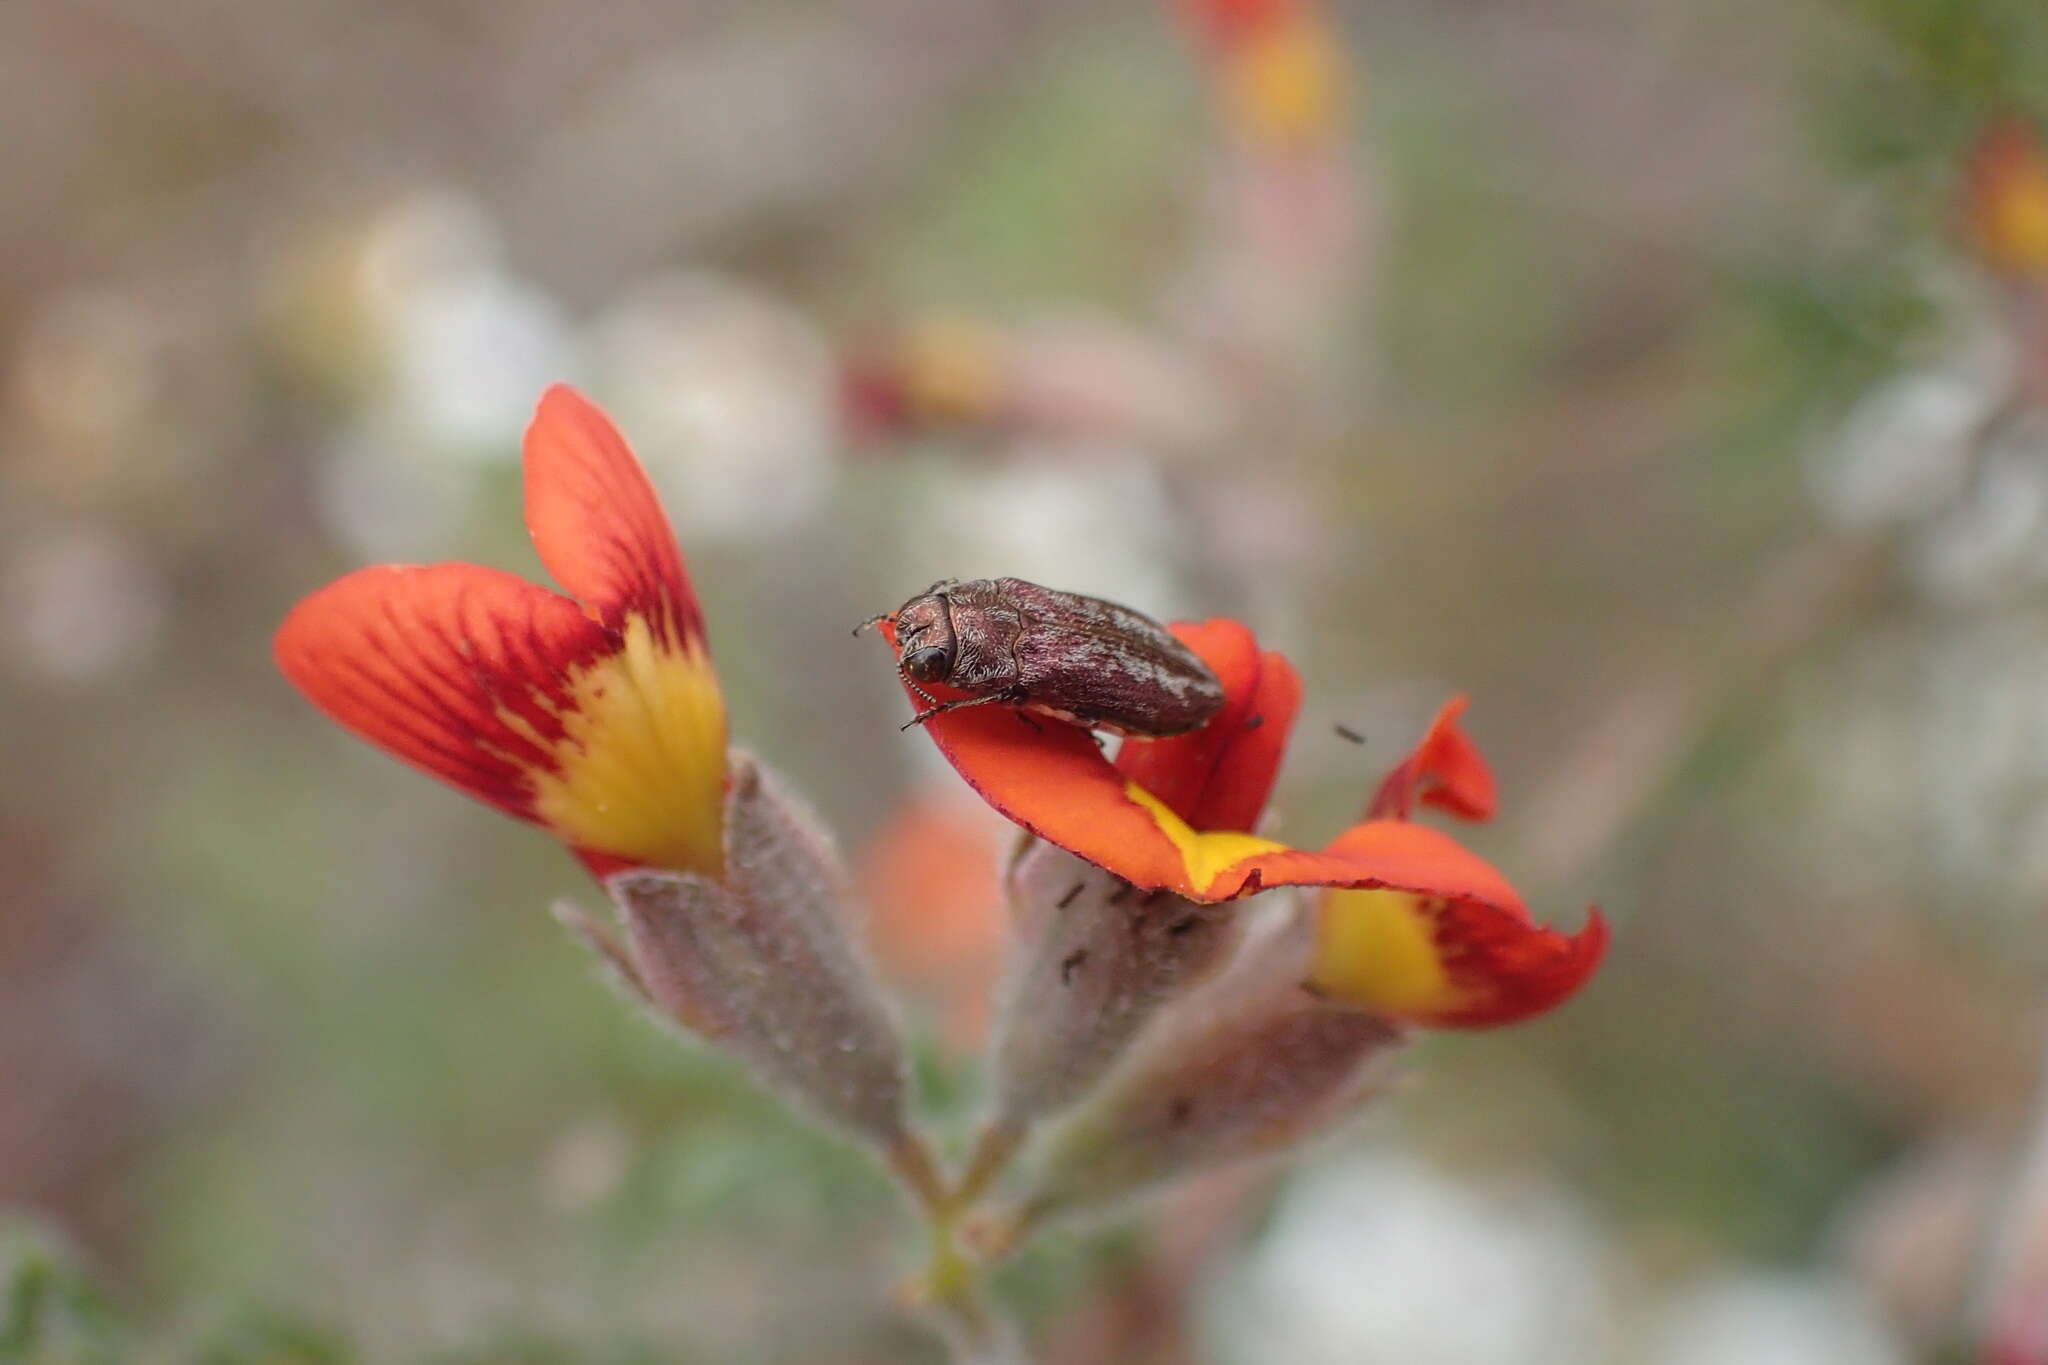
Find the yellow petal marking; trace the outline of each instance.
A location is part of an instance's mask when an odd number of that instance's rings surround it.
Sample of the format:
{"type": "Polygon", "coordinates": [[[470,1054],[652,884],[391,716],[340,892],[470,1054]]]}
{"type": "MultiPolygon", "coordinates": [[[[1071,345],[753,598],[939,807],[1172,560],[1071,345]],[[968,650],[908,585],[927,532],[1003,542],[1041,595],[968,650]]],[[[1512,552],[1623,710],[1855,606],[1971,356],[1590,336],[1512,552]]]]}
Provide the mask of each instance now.
{"type": "Polygon", "coordinates": [[[536,814],[555,833],[570,844],[662,868],[722,876],[722,816],[727,727],[722,698],[708,655],[693,638],[674,646],[661,646],[643,616],[627,617],[620,650],[577,670],[570,678],[571,705],[560,714],[566,734],[552,746],[558,770],[534,773],[536,814]]]}
{"type": "Polygon", "coordinates": [[[1268,852],[1284,851],[1286,845],[1237,831],[1197,832],[1157,797],[1134,782],[1125,783],[1126,796],[1147,811],[1161,831],[1175,847],[1186,869],[1188,885],[1185,893],[1198,900],[1223,872],[1248,858],[1268,852]]]}
{"type": "Polygon", "coordinates": [[[1397,1017],[1427,1016],[1457,1006],[1463,994],[1450,980],[1433,943],[1420,897],[1408,892],[1377,890],[1336,890],[1326,894],[1321,905],[1311,983],[1326,995],[1397,1017]]]}

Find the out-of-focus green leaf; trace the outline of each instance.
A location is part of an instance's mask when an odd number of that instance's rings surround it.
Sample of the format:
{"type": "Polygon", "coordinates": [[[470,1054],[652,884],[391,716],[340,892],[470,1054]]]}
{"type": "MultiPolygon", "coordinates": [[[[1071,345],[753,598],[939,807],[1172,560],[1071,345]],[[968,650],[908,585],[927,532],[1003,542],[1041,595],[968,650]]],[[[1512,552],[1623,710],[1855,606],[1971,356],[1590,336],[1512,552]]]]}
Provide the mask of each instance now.
{"type": "Polygon", "coordinates": [[[82,1270],[49,1237],[30,1226],[0,1227],[0,1363],[7,1365],[115,1365],[126,1360],[121,1329],[103,1297],[82,1270]]]}
{"type": "Polygon", "coordinates": [[[357,1358],[338,1337],[294,1319],[254,1311],[231,1320],[203,1341],[191,1355],[190,1365],[351,1365],[357,1358]]]}

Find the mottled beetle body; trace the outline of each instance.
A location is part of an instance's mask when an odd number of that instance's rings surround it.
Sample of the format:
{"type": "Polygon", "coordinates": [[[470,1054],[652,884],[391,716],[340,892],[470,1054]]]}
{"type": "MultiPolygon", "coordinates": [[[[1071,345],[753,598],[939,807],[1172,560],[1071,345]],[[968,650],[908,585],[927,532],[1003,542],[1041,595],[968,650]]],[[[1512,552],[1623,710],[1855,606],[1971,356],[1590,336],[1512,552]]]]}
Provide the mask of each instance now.
{"type": "Polygon", "coordinates": [[[912,723],[964,705],[1004,704],[1049,715],[1085,727],[1146,739],[1181,734],[1204,725],[1222,705],[1222,690],[1211,669],[1156,621],[1120,605],[1011,578],[940,583],[903,604],[890,618],[895,631],[899,670],[929,705],[912,723]],[[916,686],[936,682],[974,695],[939,704],[916,686]]]}

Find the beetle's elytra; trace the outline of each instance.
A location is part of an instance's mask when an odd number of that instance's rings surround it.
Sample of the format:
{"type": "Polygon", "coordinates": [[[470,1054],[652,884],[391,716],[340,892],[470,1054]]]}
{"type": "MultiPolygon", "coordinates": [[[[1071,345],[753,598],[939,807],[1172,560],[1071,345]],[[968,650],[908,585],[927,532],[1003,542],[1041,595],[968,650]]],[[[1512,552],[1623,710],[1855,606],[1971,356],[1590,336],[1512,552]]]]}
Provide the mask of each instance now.
{"type": "Polygon", "coordinates": [[[1001,704],[1042,713],[1086,728],[1143,738],[1167,737],[1197,729],[1217,713],[1224,695],[1212,670],[1157,621],[1118,604],[1010,578],[938,583],[880,619],[894,622],[899,671],[927,705],[910,723],[968,705],[1001,704]],[[973,695],[939,704],[919,683],[942,684],[973,695]]]}

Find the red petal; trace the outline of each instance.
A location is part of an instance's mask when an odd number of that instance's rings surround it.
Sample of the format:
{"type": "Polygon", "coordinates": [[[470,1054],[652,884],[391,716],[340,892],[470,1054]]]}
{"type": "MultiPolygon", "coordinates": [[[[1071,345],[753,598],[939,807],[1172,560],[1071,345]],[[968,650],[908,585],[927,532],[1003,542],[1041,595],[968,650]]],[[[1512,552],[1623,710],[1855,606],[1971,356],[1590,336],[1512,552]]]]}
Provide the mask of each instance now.
{"type": "Polygon", "coordinates": [[[1527,919],[1527,912],[1517,892],[1500,872],[1442,831],[1401,821],[1373,820],[1342,831],[1324,850],[1324,854],[1370,876],[1366,879],[1330,879],[1354,886],[1385,886],[1445,898],[1464,898],[1488,901],[1527,919]]]}
{"type": "Polygon", "coordinates": [[[1495,812],[1496,794],[1494,778],[1478,749],[1456,724],[1468,704],[1462,694],[1445,703],[1416,747],[1386,775],[1367,810],[1367,819],[1408,820],[1416,799],[1468,821],[1489,820],[1495,812]]]}
{"type": "Polygon", "coordinates": [[[1592,976],[1604,956],[1609,937],[1607,924],[1596,908],[1589,911],[1585,924],[1574,936],[1536,924],[1479,900],[1439,902],[1423,908],[1433,921],[1432,936],[1449,978],[1469,994],[1463,1003],[1434,1018],[1416,1020],[1438,1028],[1484,1028],[1520,1022],[1550,1010],[1568,999],[1592,976]]]}
{"type": "Polygon", "coordinates": [[[1216,619],[1201,623],[1176,623],[1169,628],[1214,670],[1226,693],[1223,706],[1211,723],[1190,734],[1159,740],[1125,742],[1115,763],[1119,773],[1156,795],[1198,831],[1250,830],[1258,823],[1280,765],[1301,697],[1301,681],[1292,666],[1279,652],[1260,653],[1251,630],[1236,621],[1216,619]]]}
{"type": "Polygon", "coordinates": [[[576,390],[557,384],[544,393],[524,442],[525,520],[543,563],[557,582],[607,626],[620,630],[627,615],[641,612],[652,622],[659,644],[679,644],[687,637],[701,642],[703,623],[671,526],[642,467],[610,420],[576,390]]]}
{"type": "Polygon", "coordinates": [[[1325,995],[1390,1018],[1438,1028],[1480,1028],[1516,1023],[1556,1007],[1583,985],[1597,967],[1607,946],[1607,926],[1595,910],[1576,936],[1533,924],[1520,908],[1467,897],[1442,897],[1382,889],[1333,891],[1322,898],[1311,984],[1325,995]]]}
{"type": "MultiPolygon", "coordinates": [[[[933,717],[921,726],[972,789],[994,809],[1024,829],[1147,888],[1168,886],[1185,877],[1181,859],[1149,812],[1128,797],[1126,782],[1085,730],[998,704],[964,708],[933,717]]],[[[941,704],[967,695],[939,683],[923,687],[941,704]]],[[[922,712],[928,705],[903,681],[914,711],[922,712]]],[[[878,629],[894,649],[893,623],[883,621],[878,629]]]]}
{"type": "Polygon", "coordinates": [[[500,571],[463,563],[428,566],[378,566],[354,572],[304,599],[289,613],[274,639],[277,666],[313,703],[344,727],[413,766],[522,819],[535,820],[533,773],[556,769],[551,746],[562,738],[570,669],[611,650],[608,633],[568,599],[500,571]]]}

